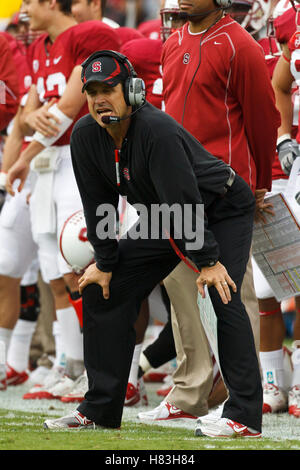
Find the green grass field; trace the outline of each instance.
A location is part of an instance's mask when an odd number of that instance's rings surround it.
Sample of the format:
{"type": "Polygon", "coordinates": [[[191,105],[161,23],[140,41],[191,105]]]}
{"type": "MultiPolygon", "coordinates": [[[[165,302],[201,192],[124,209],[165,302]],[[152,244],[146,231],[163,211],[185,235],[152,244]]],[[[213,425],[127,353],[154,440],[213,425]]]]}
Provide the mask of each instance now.
{"type": "MultiPolygon", "coordinates": [[[[43,422],[47,417],[62,416],[77,407],[57,400],[42,400],[34,401],[22,400],[22,395],[28,390],[29,385],[24,384],[17,387],[11,387],[6,391],[0,393],[0,451],[5,450],[84,450],[133,451],[147,450],[152,451],[171,451],[254,450],[300,450],[300,420],[287,414],[269,415],[264,416],[263,429],[263,438],[255,440],[245,439],[217,439],[194,437],[194,423],[182,424],[168,423],[162,425],[145,425],[138,422],[137,415],[139,408],[124,409],[123,421],[121,430],[84,430],[52,431],[43,429],[43,422]]],[[[147,383],[147,387],[150,409],[159,404],[160,400],[155,391],[159,385],[147,383]]]]}

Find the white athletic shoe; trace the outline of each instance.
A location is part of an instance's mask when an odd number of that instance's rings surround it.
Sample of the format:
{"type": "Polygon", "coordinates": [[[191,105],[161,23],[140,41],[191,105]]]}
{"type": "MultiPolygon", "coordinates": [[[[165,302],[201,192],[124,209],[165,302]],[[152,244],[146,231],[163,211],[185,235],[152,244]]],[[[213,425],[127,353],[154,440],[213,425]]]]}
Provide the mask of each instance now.
{"type": "Polygon", "coordinates": [[[0,391],[5,391],[7,389],[6,374],[6,366],[4,364],[0,364],[0,391]]]}
{"type": "Polygon", "coordinates": [[[67,394],[63,396],[62,396],[60,400],[65,403],[76,402],[82,402],[86,393],[88,390],[88,380],[86,370],[74,383],[74,385],[71,391],[67,394]]]}
{"type": "Polygon", "coordinates": [[[28,383],[32,384],[33,386],[35,385],[44,383],[45,380],[51,369],[48,368],[44,366],[39,366],[31,372],[29,378],[28,383]]]}
{"type": "Polygon", "coordinates": [[[48,375],[47,375],[43,384],[38,384],[31,388],[28,392],[23,395],[23,399],[53,399],[52,394],[49,393],[49,390],[55,386],[62,378],[65,374],[65,369],[60,367],[54,366],[50,371],[48,375]]]}
{"type": "MultiPolygon", "coordinates": [[[[300,384],[295,384],[289,392],[288,400],[289,414],[294,416],[298,418],[300,417],[300,384]]],[[[294,383],[294,380],[298,382],[298,369],[300,362],[300,340],[295,340],[292,345],[293,352],[291,358],[293,366],[297,371],[297,377],[296,375],[292,378],[294,379],[292,383],[294,383]]]]}
{"type": "Polygon", "coordinates": [[[45,421],[43,425],[45,429],[83,429],[87,429],[96,428],[95,423],[87,418],[82,414],[76,410],[69,415],[56,419],[49,419],[45,421]]]}
{"type": "Polygon", "coordinates": [[[174,377],[170,374],[168,374],[163,380],[164,384],[161,388],[156,391],[157,396],[161,396],[166,397],[172,389],[174,385],[173,378],[174,377]]]}
{"type": "Polygon", "coordinates": [[[288,400],[286,392],[281,389],[273,384],[265,384],[263,388],[263,413],[272,413],[283,412],[287,411],[288,407],[288,400]]]}
{"type": "Polygon", "coordinates": [[[65,375],[61,379],[61,380],[57,382],[54,386],[48,389],[50,395],[52,395],[52,398],[59,399],[63,398],[62,397],[70,392],[74,386],[75,381],[65,375]]]}
{"type": "Polygon", "coordinates": [[[204,425],[202,424],[214,423],[219,420],[222,416],[223,409],[224,405],[224,403],[223,403],[211,411],[206,415],[202,416],[197,419],[197,426],[204,425]]]}
{"type": "Polygon", "coordinates": [[[147,412],[141,412],[137,415],[141,422],[149,423],[150,422],[156,421],[179,420],[184,421],[194,419],[196,419],[196,417],[190,414],[186,413],[175,406],[167,402],[163,401],[159,406],[152,410],[147,412]]]}
{"type": "Polygon", "coordinates": [[[219,438],[231,438],[240,437],[259,438],[261,437],[261,433],[249,427],[226,418],[220,418],[219,420],[210,423],[202,424],[196,427],[195,434],[197,436],[205,436],[219,438]]]}
{"type": "Polygon", "coordinates": [[[125,406],[129,407],[130,406],[147,406],[148,404],[148,400],[143,378],[142,377],[138,380],[136,388],[132,383],[128,383],[124,405],[125,406]]]}

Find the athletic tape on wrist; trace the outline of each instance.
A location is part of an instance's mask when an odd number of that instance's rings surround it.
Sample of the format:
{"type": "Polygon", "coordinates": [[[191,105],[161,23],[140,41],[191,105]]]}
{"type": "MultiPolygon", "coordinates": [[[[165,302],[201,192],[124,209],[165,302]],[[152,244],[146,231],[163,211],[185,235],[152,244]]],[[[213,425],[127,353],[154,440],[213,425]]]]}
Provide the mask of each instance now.
{"type": "Polygon", "coordinates": [[[53,119],[53,124],[60,128],[58,135],[50,137],[46,137],[38,131],[33,135],[33,140],[34,140],[40,143],[45,147],[48,147],[54,144],[66,131],[70,126],[74,120],[67,116],[58,108],[56,103],[51,107],[49,108],[49,112],[59,119],[61,123],[57,124],[53,119]]]}
{"type": "Polygon", "coordinates": [[[281,145],[279,144],[286,140],[291,140],[291,134],[287,133],[285,134],[281,135],[283,136],[278,137],[277,141],[276,146],[281,145]]]}

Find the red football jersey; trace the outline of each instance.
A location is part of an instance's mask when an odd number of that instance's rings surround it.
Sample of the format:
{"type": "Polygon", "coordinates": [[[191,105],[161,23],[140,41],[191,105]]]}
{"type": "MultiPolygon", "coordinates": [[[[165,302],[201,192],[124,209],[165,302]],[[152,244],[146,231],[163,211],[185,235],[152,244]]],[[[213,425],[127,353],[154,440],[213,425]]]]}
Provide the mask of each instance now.
{"type": "Polygon", "coordinates": [[[18,110],[19,100],[19,85],[18,74],[13,55],[8,42],[4,35],[0,33],[0,48],[1,52],[0,57],[0,124],[0,130],[5,129],[18,110]]]}
{"type": "Polygon", "coordinates": [[[137,28],[143,35],[144,36],[150,39],[160,39],[160,37],[161,19],[152,19],[139,24],[138,28],[137,28]]]}
{"type": "Polygon", "coordinates": [[[188,23],[170,36],[164,44],[162,56],[163,76],[163,93],[167,112],[195,136],[207,150],[230,165],[248,183],[252,190],[262,188],[271,189],[272,174],[271,169],[274,158],[277,136],[277,128],[280,124],[280,116],[275,106],[275,98],[262,49],[252,37],[235,21],[228,14],[221,18],[202,39],[202,33],[190,34],[188,23]]]}
{"type": "Polygon", "coordinates": [[[154,40],[146,38],[133,40],[128,42],[121,48],[121,52],[127,57],[132,64],[138,76],[144,80],[146,89],[146,99],[153,105],[160,109],[163,107],[162,82],[161,65],[160,61],[163,44],[161,40],[154,40]]]}
{"type": "Polygon", "coordinates": [[[125,43],[135,39],[139,39],[144,38],[143,34],[141,33],[136,29],[129,27],[124,27],[126,26],[117,28],[117,32],[121,42],[122,47],[125,43]]]}
{"type": "MultiPolygon", "coordinates": [[[[114,29],[100,21],[95,20],[81,23],[71,27],[59,35],[53,43],[50,42],[48,34],[44,34],[33,43],[32,58],[32,71],[33,83],[36,84],[41,104],[53,98],[59,99],[62,96],[69,78],[75,66],[80,64],[93,53],[103,49],[119,51],[120,47],[120,41],[115,29],[114,29]]],[[[54,145],[64,145],[69,144],[73,126],[70,126],[61,138],[54,145]]],[[[76,117],[73,124],[81,117],[88,113],[88,108],[86,103],[76,117]]]]}
{"type": "Polygon", "coordinates": [[[282,14],[275,19],[274,22],[275,33],[277,41],[281,44],[287,43],[296,30],[296,14],[295,9],[291,7],[282,14]]]}

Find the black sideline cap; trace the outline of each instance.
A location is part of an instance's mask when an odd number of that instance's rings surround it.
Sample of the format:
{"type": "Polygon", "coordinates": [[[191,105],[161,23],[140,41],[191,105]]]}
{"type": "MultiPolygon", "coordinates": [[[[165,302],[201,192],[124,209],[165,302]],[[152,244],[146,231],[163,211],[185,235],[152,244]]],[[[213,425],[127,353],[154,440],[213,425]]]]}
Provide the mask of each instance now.
{"type": "Polygon", "coordinates": [[[108,56],[99,56],[92,61],[88,64],[84,71],[83,78],[83,83],[82,92],[84,91],[89,83],[94,81],[108,84],[108,85],[113,87],[120,83],[128,78],[129,73],[125,66],[116,59],[116,58],[108,56]]]}

